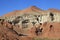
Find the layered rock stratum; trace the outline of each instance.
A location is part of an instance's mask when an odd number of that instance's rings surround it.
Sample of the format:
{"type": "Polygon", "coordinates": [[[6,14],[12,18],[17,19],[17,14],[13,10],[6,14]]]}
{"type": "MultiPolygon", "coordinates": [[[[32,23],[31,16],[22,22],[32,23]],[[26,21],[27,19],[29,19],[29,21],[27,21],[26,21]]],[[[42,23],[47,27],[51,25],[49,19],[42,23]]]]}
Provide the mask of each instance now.
{"type": "Polygon", "coordinates": [[[16,10],[7,14],[4,15],[0,17],[0,40],[34,40],[32,38],[36,37],[41,38],[60,38],[60,10],[54,9],[43,10],[36,7],[37,6],[33,6],[26,9],[22,10],[16,10]]]}

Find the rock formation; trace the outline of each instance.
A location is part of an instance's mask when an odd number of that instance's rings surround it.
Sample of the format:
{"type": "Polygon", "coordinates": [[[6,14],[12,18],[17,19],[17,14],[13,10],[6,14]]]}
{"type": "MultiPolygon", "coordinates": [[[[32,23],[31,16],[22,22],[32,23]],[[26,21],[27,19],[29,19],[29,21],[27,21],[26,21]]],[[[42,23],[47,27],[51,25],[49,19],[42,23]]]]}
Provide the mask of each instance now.
{"type": "MultiPolygon", "coordinates": [[[[0,17],[0,34],[2,38],[1,38],[1,40],[5,39],[8,40],[9,39],[9,40],[19,40],[21,38],[21,36],[24,36],[25,37],[26,36],[27,37],[28,36],[28,37],[42,37],[42,38],[48,37],[48,38],[60,38],[60,10],[56,10],[56,9],[42,10],[36,7],[36,6],[33,6],[23,10],[18,10],[11,12],[0,17]],[[2,34],[5,37],[2,37],[2,34]],[[9,38],[7,39],[7,37],[9,38]],[[6,36],[8,36],[6,37],[6,36]],[[11,34],[11,35],[10,35],[11,34]],[[5,36],[4,35],[5,35],[5,36]],[[14,36],[15,35],[15,36],[14,36]]],[[[23,39],[22,40],[23,40],[23,39]]]]}

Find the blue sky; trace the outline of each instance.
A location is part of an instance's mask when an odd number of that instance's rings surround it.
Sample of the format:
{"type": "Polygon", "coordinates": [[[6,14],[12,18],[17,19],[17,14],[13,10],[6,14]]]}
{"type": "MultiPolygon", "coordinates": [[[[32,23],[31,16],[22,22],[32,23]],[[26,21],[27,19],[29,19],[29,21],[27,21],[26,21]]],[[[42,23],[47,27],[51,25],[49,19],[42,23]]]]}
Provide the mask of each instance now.
{"type": "Polygon", "coordinates": [[[37,7],[42,9],[45,10],[50,9],[48,8],[53,8],[60,9],[60,0],[0,0],[0,16],[2,16],[2,15],[15,10],[22,10],[31,6],[37,6],[37,7]]]}

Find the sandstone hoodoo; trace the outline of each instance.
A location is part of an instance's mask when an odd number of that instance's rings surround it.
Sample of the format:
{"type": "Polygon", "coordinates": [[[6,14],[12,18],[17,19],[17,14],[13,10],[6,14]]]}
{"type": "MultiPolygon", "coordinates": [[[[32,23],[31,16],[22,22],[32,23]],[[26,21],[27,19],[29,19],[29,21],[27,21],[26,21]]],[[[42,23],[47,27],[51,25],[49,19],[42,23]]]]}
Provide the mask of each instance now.
{"type": "MultiPolygon", "coordinates": [[[[0,17],[0,26],[1,26],[4,28],[5,25],[6,30],[3,31],[7,31],[10,30],[8,31],[12,33],[12,35],[15,35],[19,37],[24,36],[25,38],[25,36],[28,37],[26,36],[31,37],[37,37],[42,38],[40,37],[45,38],[60,38],[60,10],[54,9],[44,10],[40,9],[35,6],[33,6],[26,9],[22,10],[17,10],[4,15],[0,17]],[[2,25],[2,24],[3,24],[4,25],[2,25]],[[21,36],[19,36],[19,35],[20,35],[21,36]]],[[[2,31],[0,27],[0,33],[2,31]]],[[[15,37],[18,39],[20,38],[15,37]]],[[[11,39],[13,40],[15,38],[11,39]]],[[[4,35],[4,32],[3,33],[4,35]]],[[[8,34],[8,33],[7,32],[7,34],[8,34]]]]}

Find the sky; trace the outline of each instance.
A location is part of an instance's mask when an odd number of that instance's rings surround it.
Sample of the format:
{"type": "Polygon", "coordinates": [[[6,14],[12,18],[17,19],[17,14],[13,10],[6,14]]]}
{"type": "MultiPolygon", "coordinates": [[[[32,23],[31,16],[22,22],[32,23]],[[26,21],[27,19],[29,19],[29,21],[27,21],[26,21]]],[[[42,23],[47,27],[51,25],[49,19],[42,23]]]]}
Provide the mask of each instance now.
{"type": "Polygon", "coordinates": [[[22,10],[27,8],[31,6],[35,6],[41,9],[46,10],[50,8],[52,8],[59,9],[60,11],[60,0],[0,0],[0,16],[1,16],[7,13],[11,12],[15,10],[22,10]]]}

